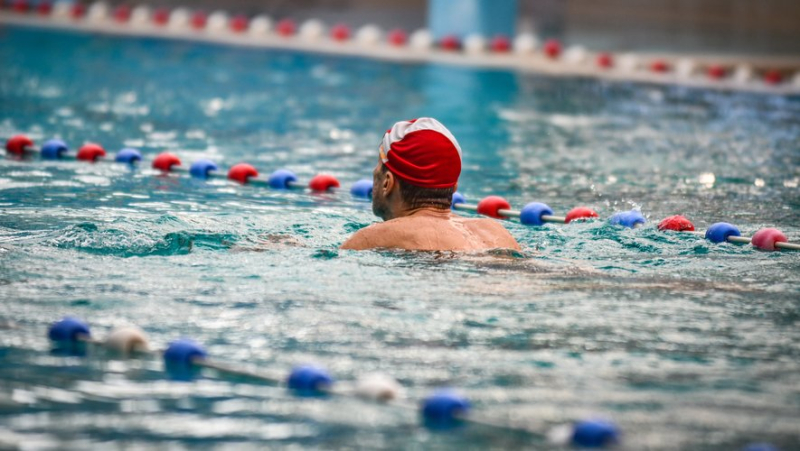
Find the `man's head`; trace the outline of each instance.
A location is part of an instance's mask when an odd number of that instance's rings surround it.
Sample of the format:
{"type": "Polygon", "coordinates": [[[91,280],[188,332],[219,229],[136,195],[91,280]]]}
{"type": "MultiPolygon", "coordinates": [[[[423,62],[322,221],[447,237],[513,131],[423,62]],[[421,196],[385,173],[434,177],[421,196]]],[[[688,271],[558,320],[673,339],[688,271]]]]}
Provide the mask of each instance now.
{"type": "Polygon", "coordinates": [[[431,118],[420,118],[415,120],[398,122],[385,134],[379,148],[380,158],[373,175],[373,212],[385,220],[394,218],[401,212],[426,207],[446,210],[450,208],[452,195],[456,188],[461,169],[461,149],[455,138],[441,123],[431,118]]]}

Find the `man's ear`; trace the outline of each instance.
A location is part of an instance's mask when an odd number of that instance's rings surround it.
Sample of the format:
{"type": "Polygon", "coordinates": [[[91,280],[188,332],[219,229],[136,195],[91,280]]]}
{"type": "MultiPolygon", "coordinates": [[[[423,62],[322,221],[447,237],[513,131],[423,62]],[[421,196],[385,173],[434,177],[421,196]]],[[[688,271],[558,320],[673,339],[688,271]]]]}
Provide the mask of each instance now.
{"type": "Polygon", "coordinates": [[[396,180],[394,176],[391,171],[386,171],[384,175],[382,186],[383,191],[387,196],[393,190],[396,185],[396,180]]]}

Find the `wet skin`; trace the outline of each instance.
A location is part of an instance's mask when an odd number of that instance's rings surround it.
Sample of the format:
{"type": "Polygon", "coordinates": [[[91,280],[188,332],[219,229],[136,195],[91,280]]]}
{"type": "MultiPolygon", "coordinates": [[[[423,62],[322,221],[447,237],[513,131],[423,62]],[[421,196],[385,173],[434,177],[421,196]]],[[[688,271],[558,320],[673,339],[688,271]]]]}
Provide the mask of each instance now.
{"type": "Polygon", "coordinates": [[[433,251],[469,251],[495,249],[501,248],[519,250],[519,245],[507,230],[496,220],[480,218],[466,218],[453,214],[449,208],[445,209],[427,206],[418,208],[411,208],[403,200],[400,193],[399,182],[391,172],[383,170],[380,161],[373,172],[373,212],[385,221],[371,225],[357,232],[341,246],[342,249],[361,250],[381,248],[390,249],[433,251]]]}

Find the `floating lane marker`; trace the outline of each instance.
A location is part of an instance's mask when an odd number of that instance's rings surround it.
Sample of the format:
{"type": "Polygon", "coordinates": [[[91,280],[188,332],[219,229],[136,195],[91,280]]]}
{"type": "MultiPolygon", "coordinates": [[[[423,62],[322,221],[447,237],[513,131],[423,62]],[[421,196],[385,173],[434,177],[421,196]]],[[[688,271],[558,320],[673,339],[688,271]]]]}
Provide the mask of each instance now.
{"type": "MultiPolygon", "coordinates": [[[[151,167],[165,174],[173,173],[185,174],[202,179],[225,178],[243,185],[251,185],[280,190],[308,190],[319,193],[338,191],[342,186],[334,176],[327,174],[317,174],[307,183],[298,182],[298,177],[290,170],[280,169],[272,172],[265,180],[254,166],[244,163],[234,165],[225,172],[213,160],[199,159],[186,168],[178,156],[168,152],[162,152],[152,160],[151,167]]],[[[476,204],[469,204],[461,193],[455,192],[452,198],[452,210],[471,212],[498,219],[518,218],[521,223],[530,226],[540,226],[550,223],[566,224],[599,218],[598,213],[588,207],[580,206],[572,209],[564,216],[555,215],[553,209],[546,204],[539,202],[528,203],[520,210],[513,210],[507,200],[499,196],[487,196],[476,204]]],[[[47,140],[39,149],[31,139],[24,135],[14,135],[6,141],[6,154],[19,158],[32,155],[49,160],[77,160],[91,163],[112,162],[136,165],[143,160],[142,154],[137,149],[123,148],[112,159],[101,145],[94,143],[85,143],[75,155],[70,154],[68,145],[60,139],[47,140]]],[[[756,248],[767,251],[782,250],[800,250],[800,244],[789,243],[786,235],[774,228],[761,229],[750,238],[741,236],[739,229],[729,223],[715,223],[705,232],[695,231],[693,223],[683,216],[676,215],[664,219],[658,225],[658,230],[688,233],[704,237],[714,243],[726,242],[752,245],[756,248]]],[[[608,220],[611,224],[634,229],[644,226],[647,220],[639,210],[615,212],[608,220]]],[[[354,197],[365,200],[372,198],[373,182],[369,179],[362,179],[351,185],[350,192],[354,197]]]]}
{"type": "MultiPolygon", "coordinates": [[[[123,327],[112,330],[105,340],[94,339],[87,323],[75,317],[66,317],[50,325],[47,334],[57,353],[81,356],[85,355],[87,345],[102,347],[116,353],[121,357],[134,358],[144,355],[160,357],[163,361],[165,372],[174,380],[192,380],[201,376],[200,370],[204,368],[213,370],[223,375],[238,376],[275,385],[283,385],[297,396],[306,397],[336,396],[360,398],[418,412],[423,425],[434,430],[448,430],[463,424],[475,424],[535,434],[542,433],[529,426],[516,426],[474,411],[472,404],[464,395],[453,389],[438,389],[422,399],[415,401],[405,398],[403,387],[393,377],[382,374],[366,374],[350,384],[339,383],[326,369],[316,365],[304,364],[293,367],[287,375],[270,374],[212,360],[202,345],[192,339],[182,338],[171,341],[163,352],[152,350],[143,331],[135,327],[123,327]]],[[[564,443],[576,446],[600,448],[616,445],[619,441],[619,428],[608,420],[582,420],[568,425],[564,443]]]]}
{"type": "MultiPolygon", "coordinates": [[[[519,218],[522,223],[527,225],[540,226],[546,223],[568,223],[578,220],[587,220],[600,217],[596,212],[586,207],[577,207],[569,211],[566,216],[554,216],[551,208],[545,204],[537,202],[529,203],[519,211],[510,209],[509,203],[500,196],[487,196],[476,205],[467,203],[463,195],[456,193],[453,198],[452,209],[472,212],[499,219],[519,218]]],[[[757,231],[752,238],[742,236],[735,226],[725,223],[715,223],[705,232],[695,231],[693,224],[685,217],[678,215],[666,218],[659,223],[658,229],[662,231],[672,231],[689,233],[704,237],[714,243],[728,242],[742,244],[750,244],[759,249],[768,251],[781,250],[800,250],[800,244],[790,243],[784,233],[774,228],[767,228],[757,231]]],[[[635,210],[614,213],[609,219],[609,223],[629,228],[640,228],[647,222],[642,213],[635,210]]]]}
{"type": "Polygon", "coordinates": [[[417,30],[409,35],[403,29],[395,29],[385,33],[376,25],[366,25],[357,31],[343,22],[330,27],[318,19],[310,18],[298,26],[292,19],[279,20],[273,27],[273,19],[264,15],[249,16],[218,10],[209,14],[201,9],[137,6],[122,4],[112,7],[103,1],[94,2],[87,7],[81,2],[58,1],[52,4],[48,1],[37,2],[34,9],[27,0],[13,0],[7,10],[0,10],[0,23],[63,28],[103,33],[207,41],[228,44],[361,56],[402,61],[438,62],[534,72],[558,76],[582,76],[613,80],[694,86],[712,89],[739,90],[792,94],[800,91],[800,60],[794,57],[758,56],[753,57],[697,56],[690,58],[673,55],[617,54],[610,52],[591,53],[579,45],[564,49],[558,40],[548,39],[541,45],[534,34],[524,33],[514,36],[472,34],[462,39],[455,35],[445,36],[436,41],[428,29],[417,30]]]}

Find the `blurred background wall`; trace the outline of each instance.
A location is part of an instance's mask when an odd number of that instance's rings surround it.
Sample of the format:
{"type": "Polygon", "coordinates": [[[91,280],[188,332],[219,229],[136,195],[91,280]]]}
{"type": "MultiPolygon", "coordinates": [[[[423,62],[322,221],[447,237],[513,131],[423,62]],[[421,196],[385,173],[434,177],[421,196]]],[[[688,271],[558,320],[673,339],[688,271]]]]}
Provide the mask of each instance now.
{"type": "Polygon", "coordinates": [[[522,0],[521,18],[531,20],[541,32],[562,35],[569,41],[589,43],[592,47],[606,49],[655,50],[722,53],[747,53],[800,54],[800,0],[545,0],[522,0]]]}
{"type": "MultiPolygon", "coordinates": [[[[622,51],[669,51],[702,53],[800,55],[800,0],[485,0],[499,6],[508,1],[516,2],[517,16],[516,31],[531,31],[543,38],[556,37],[569,44],[579,44],[590,49],[622,51]]],[[[139,0],[156,6],[184,6],[209,10],[223,9],[233,13],[266,14],[276,19],[287,17],[300,21],[315,17],[331,24],[340,22],[355,26],[373,23],[386,29],[397,28],[412,30],[429,26],[429,0],[139,0]]],[[[458,25],[459,17],[453,15],[449,20],[458,25]]],[[[472,0],[448,0],[455,2],[472,0]]]]}

